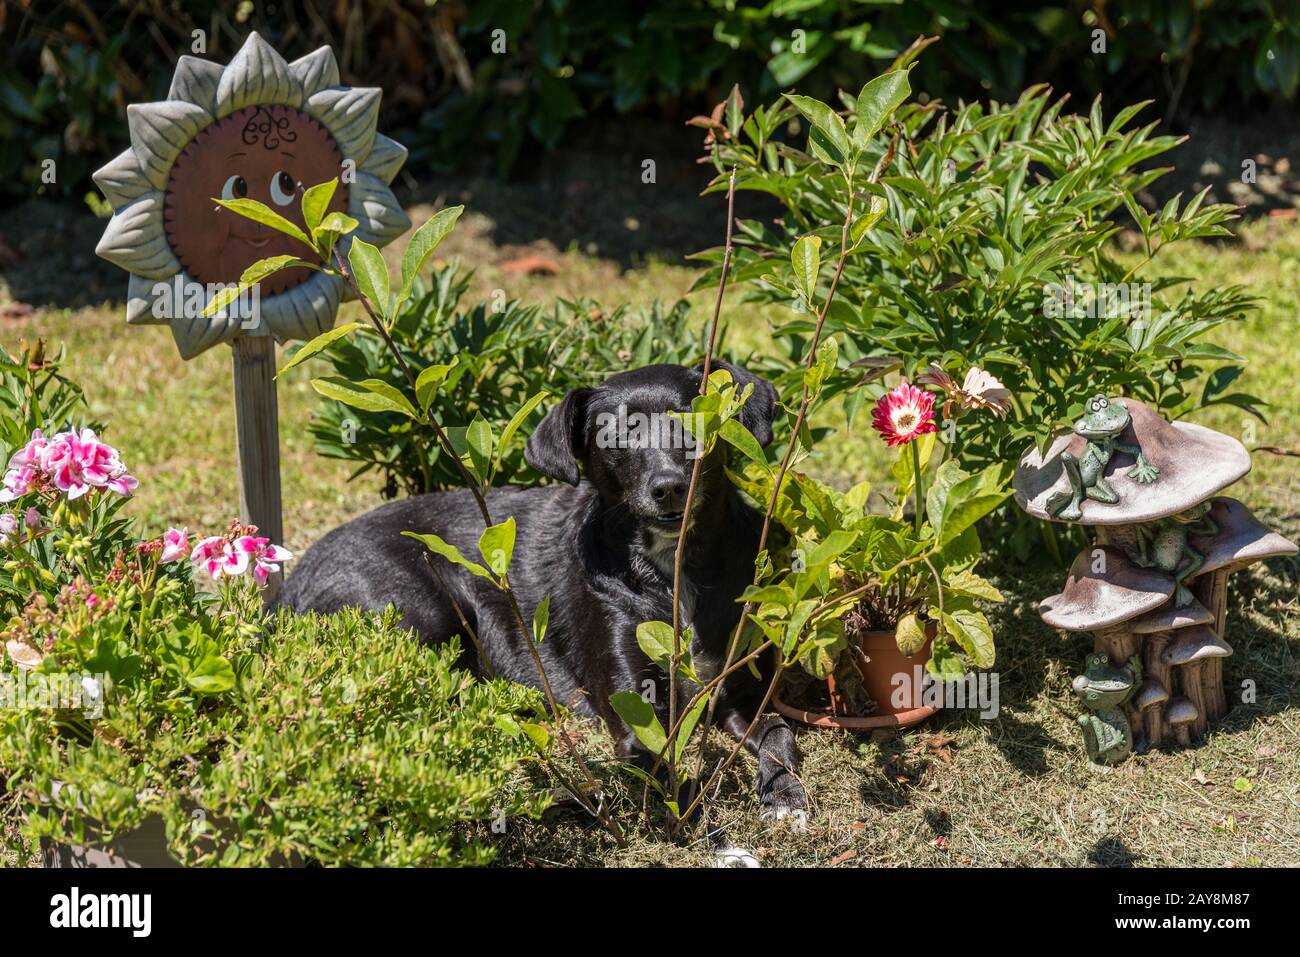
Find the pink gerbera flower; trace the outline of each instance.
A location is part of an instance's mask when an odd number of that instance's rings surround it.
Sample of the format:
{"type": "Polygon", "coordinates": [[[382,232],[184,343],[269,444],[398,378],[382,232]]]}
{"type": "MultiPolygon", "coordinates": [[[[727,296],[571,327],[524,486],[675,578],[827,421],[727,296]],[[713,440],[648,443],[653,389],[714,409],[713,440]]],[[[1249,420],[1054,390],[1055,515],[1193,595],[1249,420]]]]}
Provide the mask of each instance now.
{"type": "Polygon", "coordinates": [[[873,427],[882,434],[890,447],[908,444],[920,435],[938,431],[934,421],[933,408],[934,398],[933,394],[907,383],[902,383],[879,399],[873,411],[873,427]]]}

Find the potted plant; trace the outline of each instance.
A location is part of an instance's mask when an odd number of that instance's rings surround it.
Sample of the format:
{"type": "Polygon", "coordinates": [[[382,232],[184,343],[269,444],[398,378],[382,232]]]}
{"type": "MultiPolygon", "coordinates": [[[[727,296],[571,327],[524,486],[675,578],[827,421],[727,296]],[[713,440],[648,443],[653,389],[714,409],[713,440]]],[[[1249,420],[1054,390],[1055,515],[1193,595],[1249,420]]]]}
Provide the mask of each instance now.
{"type": "MultiPolygon", "coordinates": [[[[934,415],[935,394],[906,381],[887,392],[879,387],[872,425],[899,455],[891,472],[896,484],[884,498],[888,511],[878,515],[868,509],[870,486],[865,482],[841,493],[796,470],[789,473],[773,515],[790,535],[787,544],[771,556],[769,578],[746,593],[757,634],[779,646],[791,666],[772,702],[783,714],[812,725],[857,729],[912,725],[938,710],[924,698],[923,672],[940,681],[962,677],[969,663],[980,669],[994,664],[994,636],[980,604],[1002,600],[996,588],[973,570],[981,553],[975,523],[1005,501],[1009,467],[992,466],[970,475],[951,458],[935,465],[938,427],[934,415]]],[[[1008,397],[998,381],[973,367],[960,385],[936,365],[915,380],[943,390],[946,432],[964,412],[978,409],[1004,415],[1008,397]]],[[[752,467],[733,478],[757,500],[771,494],[770,475],[752,467]]]]}

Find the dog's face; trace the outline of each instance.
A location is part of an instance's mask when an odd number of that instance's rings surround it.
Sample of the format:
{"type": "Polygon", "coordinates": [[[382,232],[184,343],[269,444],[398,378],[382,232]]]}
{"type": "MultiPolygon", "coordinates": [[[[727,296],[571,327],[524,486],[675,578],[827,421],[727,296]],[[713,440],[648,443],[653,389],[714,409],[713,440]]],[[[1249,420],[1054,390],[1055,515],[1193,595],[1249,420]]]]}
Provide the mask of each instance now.
{"type": "MultiPolygon", "coordinates": [[[[655,365],[616,375],[600,387],[573,390],[547,414],[527,443],[525,457],[534,470],[576,486],[584,473],[608,507],[621,506],[648,527],[674,534],[680,525],[692,469],[699,450],[690,431],[667,412],[688,412],[701,384],[701,366],[655,365]]],[[[751,383],[755,386],[738,419],[764,446],[770,442],[777,395],[771,384],[738,367],[719,362],[714,367],[729,370],[740,389],[751,383]]],[[[702,501],[698,490],[694,502],[702,501]]]]}

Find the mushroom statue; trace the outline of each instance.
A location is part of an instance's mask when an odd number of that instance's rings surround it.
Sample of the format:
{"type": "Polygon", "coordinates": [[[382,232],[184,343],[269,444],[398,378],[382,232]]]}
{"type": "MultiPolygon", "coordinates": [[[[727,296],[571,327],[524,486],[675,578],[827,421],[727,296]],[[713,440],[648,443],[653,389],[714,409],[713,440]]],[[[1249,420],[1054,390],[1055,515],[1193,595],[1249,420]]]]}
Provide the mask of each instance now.
{"type": "Polygon", "coordinates": [[[1236,439],[1194,424],[1169,421],[1134,399],[1094,396],[1072,432],[1055,440],[1044,452],[1032,448],[1022,457],[1013,481],[1018,504],[1034,517],[1095,527],[1095,543],[1075,557],[1062,591],[1039,602],[1040,617],[1053,628],[1094,634],[1094,656],[1073,687],[1089,713],[1080,718],[1091,760],[1097,764],[1113,764],[1135,750],[1189,744],[1228,712],[1222,661],[1233,652],[1226,638],[1226,592],[1229,573],[1261,560],[1297,553],[1297,546],[1261,524],[1241,502],[1217,494],[1250,471],[1250,454],[1236,439]]]}

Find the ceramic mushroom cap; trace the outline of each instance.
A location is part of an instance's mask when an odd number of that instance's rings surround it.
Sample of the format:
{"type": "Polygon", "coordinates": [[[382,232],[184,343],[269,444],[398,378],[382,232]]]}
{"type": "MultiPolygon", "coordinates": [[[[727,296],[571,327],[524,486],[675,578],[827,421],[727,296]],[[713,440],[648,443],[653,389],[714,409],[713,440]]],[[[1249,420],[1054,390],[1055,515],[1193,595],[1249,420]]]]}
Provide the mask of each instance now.
{"type": "Polygon", "coordinates": [[[1222,497],[1214,499],[1208,516],[1218,528],[1218,534],[1211,536],[1190,536],[1190,545],[1205,557],[1205,563],[1194,573],[1193,578],[1221,569],[1232,570],[1270,558],[1297,554],[1297,549],[1295,544],[1260,523],[1246,506],[1233,498],[1222,497]]]}
{"type": "Polygon", "coordinates": [[[1165,703],[1169,698],[1169,693],[1162,684],[1154,679],[1148,678],[1142,685],[1132,702],[1135,707],[1144,711],[1152,707],[1165,703]]]}
{"type": "Polygon", "coordinates": [[[1047,625],[1071,631],[1095,631],[1114,626],[1155,610],[1165,603],[1175,590],[1172,577],[1158,570],[1139,568],[1119,549],[1107,546],[1096,546],[1082,551],[1073,562],[1062,593],[1042,600],[1039,605],[1040,615],[1047,625]]]}
{"type": "Polygon", "coordinates": [[[1202,604],[1193,598],[1189,605],[1177,606],[1170,602],[1149,613],[1129,621],[1126,626],[1129,631],[1135,634],[1147,634],[1182,629],[1200,625],[1209,625],[1215,621],[1214,615],[1202,604]]]}
{"type": "MultiPolygon", "coordinates": [[[[1237,439],[1192,423],[1170,423],[1145,404],[1129,398],[1117,398],[1130,412],[1131,422],[1116,441],[1140,446],[1146,458],[1161,471],[1154,483],[1141,484],[1128,477],[1136,458],[1131,454],[1115,451],[1102,473],[1120,498],[1114,505],[1085,499],[1079,525],[1116,525],[1148,522],[1181,512],[1205,500],[1243,477],[1251,467],[1249,453],[1237,439]]],[[[1055,440],[1043,454],[1032,448],[1023,456],[1013,480],[1017,503],[1028,513],[1042,520],[1061,521],[1047,512],[1044,504],[1054,492],[1071,490],[1061,462],[1061,453],[1068,450],[1078,458],[1085,451],[1086,439],[1072,432],[1055,440]]]]}
{"type": "Polygon", "coordinates": [[[1161,658],[1164,663],[1172,665],[1180,665],[1213,657],[1226,657],[1232,655],[1232,648],[1215,634],[1214,630],[1204,625],[1182,630],[1178,635],[1161,654],[1161,658]]]}
{"type": "Polygon", "coordinates": [[[1164,715],[1165,720],[1169,725],[1174,726],[1189,724],[1197,719],[1198,712],[1195,706],[1185,697],[1178,697],[1167,705],[1164,715]]]}

